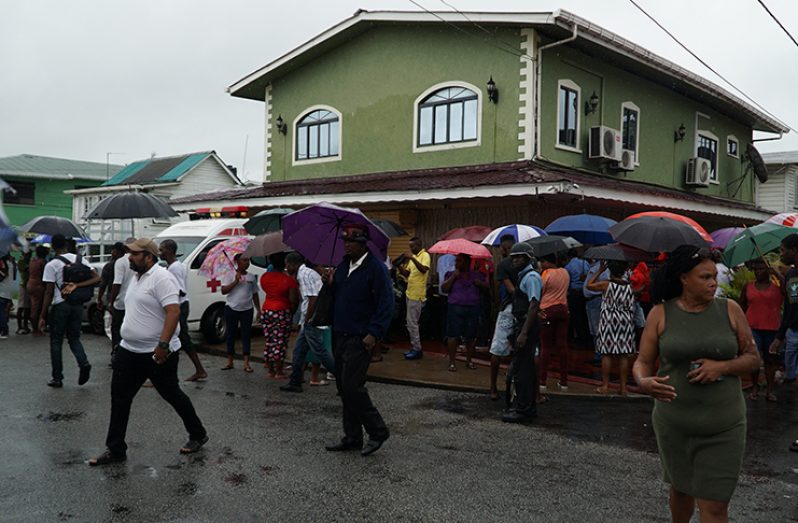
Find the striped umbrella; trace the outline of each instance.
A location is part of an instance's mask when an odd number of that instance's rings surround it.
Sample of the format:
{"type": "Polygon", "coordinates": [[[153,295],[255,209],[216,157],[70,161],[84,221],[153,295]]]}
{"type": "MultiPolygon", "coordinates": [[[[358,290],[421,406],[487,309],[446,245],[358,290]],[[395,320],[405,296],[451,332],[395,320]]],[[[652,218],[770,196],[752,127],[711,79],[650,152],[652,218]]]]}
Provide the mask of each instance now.
{"type": "Polygon", "coordinates": [[[548,235],[543,229],[533,226],[518,224],[511,224],[494,229],[481,241],[483,245],[495,246],[499,245],[502,237],[506,235],[512,235],[516,242],[522,242],[533,238],[548,235]]]}
{"type": "Polygon", "coordinates": [[[790,212],[792,213],[781,213],[774,216],[766,220],[765,223],[772,223],[789,227],[794,227],[798,228],[798,213],[790,212]]]}

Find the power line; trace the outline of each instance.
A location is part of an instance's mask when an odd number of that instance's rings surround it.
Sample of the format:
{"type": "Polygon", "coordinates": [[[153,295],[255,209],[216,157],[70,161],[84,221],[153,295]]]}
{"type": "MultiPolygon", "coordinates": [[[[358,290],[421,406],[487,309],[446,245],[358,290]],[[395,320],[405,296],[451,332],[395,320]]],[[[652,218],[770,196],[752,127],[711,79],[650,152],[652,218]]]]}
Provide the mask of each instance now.
{"type": "Polygon", "coordinates": [[[777,24],[792,41],[798,47],[798,42],[779,20],[770,10],[765,4],[762,0],[757,0],[758,2],[777,24]]]}
{"type": "MultiPolygon", "coordinates": [[[[778,120],[778,118],[763,107],[752,98],[740,89],[724,76],[712,67],[684,44],[674,35],[645,10],[634,0],[629,0],[631,3],[681,47],[699,62],[725,82],[749,101],[773,119],[778,120]]],[[[785,124],[790,131],[797,132],[790,126],[785,124]]]]}
{"type": "Polygon", "coordinates": [[[476,38],[486,42],[491,46],[501,51],[512,55],[518,58],[525,58],[534,61],[534,59],[517,51],[495,45],[486,39],[478,37],[477,35],[465,30],[463,28],[451,23],[443,18],[438,13],[431,11],[415,0],[408,0],[408,1],[429,14],[435,17],[445,24],[473,38],[476,38]]]}

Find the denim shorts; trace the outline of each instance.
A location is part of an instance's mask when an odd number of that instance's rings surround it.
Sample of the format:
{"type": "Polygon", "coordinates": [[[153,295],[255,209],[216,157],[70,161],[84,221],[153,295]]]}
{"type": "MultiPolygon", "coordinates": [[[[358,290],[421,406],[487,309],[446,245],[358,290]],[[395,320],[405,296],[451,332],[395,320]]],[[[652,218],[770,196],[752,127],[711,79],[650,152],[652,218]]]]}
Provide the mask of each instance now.
{"type": "Polygon", "coordinates": [[[448,305],[446,335],[450,338],[456,338],[460,337],[471,340],[475,338],[479,321],[480,309],[480,305],[459,305],[451,303],[448,305]]]}
{"type": "Polygon", "coordinates": [[[512,307],[509,304],[505,309],[499,312],[497,318],[494,332],[490,348],[490,354],[502,357],[510,355],[511,343],[509,339],[512,334],[515,323],[515,319],[511,311],[512,307]]]}

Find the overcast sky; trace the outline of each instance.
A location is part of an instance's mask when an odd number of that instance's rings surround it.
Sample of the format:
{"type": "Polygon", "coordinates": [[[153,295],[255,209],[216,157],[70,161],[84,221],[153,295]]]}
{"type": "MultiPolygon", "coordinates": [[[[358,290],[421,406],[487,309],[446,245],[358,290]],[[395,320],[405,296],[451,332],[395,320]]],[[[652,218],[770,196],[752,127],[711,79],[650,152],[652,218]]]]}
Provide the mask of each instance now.
{"type": "MultiPolygon", "coordinates": [[[[109,151],[112,163],[128,163],[155,155],[163,156],[213,149],[249,179],[260,181],[263,173],[264,108],[261,102],[231,98],[224,88],[361,9],[419,10],[408,0],[320,0],[287,2],[228,0],[11,0],[4,3],[0,32],[0,157],[24,153],[105,162],[109,151]]],[[[647,10],[697,54],[785,123],[798,129],[798,49],[755,0],[637,0],[647,10]]],[[[682,50],[627,0],[538,0],[512,1],[446,0],[461,11],[546,11],[565,8],[704,76],[731,90],[682,50]]],[[[794,36],[798,37],[798,3],[794,0],[763,0],[794,36]]],[[[798,135],[790,132],[783,140],[758,144],[760,151],[798,150],[798,135]]],[[[429,10],[451,10],[440,0],[417,0],[429,10]]]]}

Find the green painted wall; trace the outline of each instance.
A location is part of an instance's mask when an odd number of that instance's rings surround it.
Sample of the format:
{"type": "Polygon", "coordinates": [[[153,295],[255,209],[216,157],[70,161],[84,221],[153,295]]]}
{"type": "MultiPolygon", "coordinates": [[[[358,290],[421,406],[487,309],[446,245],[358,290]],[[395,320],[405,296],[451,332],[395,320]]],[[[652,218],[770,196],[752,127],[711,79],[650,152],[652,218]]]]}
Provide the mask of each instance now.
{"type": "Polygon", "coordinates": [[[752,129],[667,88],[615,67],[597,58],[564,46],[544,50],[541,86],[541,155],[557,163],[598,172],[602,169],[598,160],[588,160],[588,133],[591,126],[604,125],[621,130],[621,103],[631,101],[640,108],[639,166],[632,172],[605,171],[608,176],[646,182],[716,196],[753,201],[753,176],[750,172],[741,185],[739,179],[744,175],[743,162],[726,154],[727,135],[734,135],[738,139],[741,154],[752,137],[752,129]],[[700,128],[711,132],[718,137],[718,184],[712,184],[707,188],[691,188],[683,184],[687,160],[695,155],[696,129],[696,112],[705,113],[710,119],[699,118],[700,128]],[[579,115],[581,122],[579,142],[582,154],[556,149],[558,96],[558,81],[562,79],[570,79],[581,87],[579,115]],[[601,101],[596,112],[586,116],[584,112],[584,103],[595,91],[601,101]],[[674,143],[674,131],[683,123],[686,129],[684,141],[674,143]]]}
{"type": "Polygon", "coordinates": [[[72,219],[72,195],[64,194],[64,190],[70,190],[81,187],[92,187],[100,185],[102,180],[96,182],[89,180],[54,180],[23,178],[8,176],[3,179],[13,185],[14,181],[31,182],[36,183],[35,192],[35,205],[24,205],[3,203],[3,207],[12,225],[18,226],[37,216],[48,215],[54,215],[72,219]]]}
{"type": "MultiPolygon", "coordinates": [[[[519,61],[517,57],[486,44],[486,40],[462,34],[452,27],[412,26],[397,25],[370,30],[312,62],[276,80],[272,89],[272,108],[273,120],[280,114],[289,125],[288,134],[283,136],[272,129],[271,162],[271,181],[399,170],[512,161],[518,158],[519,61]],[[433,85],[449,81],[465,81],[482,90],[482,141],[480,146],[432,152],[412,153],[414,99],[433,85]],[[292,122],[310,106],[317,104],[332,106],[342,113],[342,137],[341,160],[292,167],[292,122]],[[486,83],[491,75],[500,91],[499,104],[487,101],[486,83]]],[[[521,36],[519,29],[497,29],[496,37],[519,50],[521,36]]]]}

